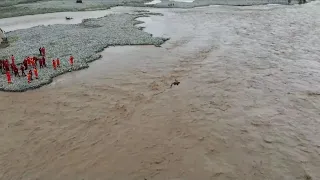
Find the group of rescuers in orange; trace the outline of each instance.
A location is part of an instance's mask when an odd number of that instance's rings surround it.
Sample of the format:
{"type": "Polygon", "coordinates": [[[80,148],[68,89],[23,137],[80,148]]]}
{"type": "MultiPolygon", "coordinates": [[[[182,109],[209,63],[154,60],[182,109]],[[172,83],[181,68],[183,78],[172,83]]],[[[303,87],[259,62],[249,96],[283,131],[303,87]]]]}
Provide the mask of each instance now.
{"type": "MultiPolygon", "coordinates": [[[[26,76],[27,76],[27,80],[30,84],[33,79],[33,72],[36,79],[38,79],[38,71],[37,67],[39,61],[39,65],[40,69],[43,68],[47,68],[45,56],[46,52],[46,51],[44,47],[39,48],[39,50],[41,57],[39,60],[37,57],[26,57],[20,67],[21,72],[21,76],[26,76]],[[31,68],[28,73],[27,75],[25,74],[25,70],[28,70],[29,66],[31,68]]],[[[20,77],[19,70],[16,64],[15,63],[15,58],[12,54],[11,59],[11,65],[8,60],[9,59],[4,60],[0,60],[0,70],[2,69],[6,71],[6,73],[8,84],[12,84],[10,69],[11,66],[11,70],[13,74],[14,72],[15,77],[20,77]]],[[[52,60],[52,66],[54,70],[58,70],[56,69],[60,67],[60,59],[58,58],[52,60]]],[[[69,62],[72,67],[74,63],[74,57],[70,55],[69,62]]]]}

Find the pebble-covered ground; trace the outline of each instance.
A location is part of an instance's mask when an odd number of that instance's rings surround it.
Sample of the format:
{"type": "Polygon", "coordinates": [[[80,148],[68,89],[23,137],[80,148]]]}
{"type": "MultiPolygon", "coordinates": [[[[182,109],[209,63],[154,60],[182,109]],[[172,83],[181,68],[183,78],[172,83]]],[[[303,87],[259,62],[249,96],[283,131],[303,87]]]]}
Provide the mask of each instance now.
{"type": "Polygon", "coordinates": [[[108,46],[127,45],[151,45],[160,46],[168,39],[152,37],[152,35],[142,31],[134,25],[141,23],[136,18],[150,15],[152,13],[140,12],[132,14],[109,15],[98,19],[86,19],[81,24],[71,25],[62,25],[40,26],[28,29],[15,31],[7,33],[10,44],[9,47],[0,49],[0,53],[2,57],[8,57],[13,53],[17,64],[22,62],[25,57],[39,54],[39,47],[46,47],[46,62],[49,68],[39,69],[39,78],[28,85],[26,77],[17,78],[12,77],[13,84],[8,84],[5,74],[0,76],[0,90],[5,91],[23,91],[40,87],[51,82],[52,78],[72,70],[79,70],[88,67],[88,63],[101,57],[98,53],[108,46]],[[52,65],[52,59],[60,58],[62,67],[57,70],[53,70],[52,65]],[[75,59],[75,63],[73,69],[69,64],[68,60],[71,54],[75,59]]]}
{"type": "Polygon", "coordinates": [[[4,18],[18,16],[38,14],[48,13],[55,12],[78,11],[106,9],[117,6],[144,6],[144,3],[151,0],[83,0],[83,3],[76,3],[76,0],[62,0],[64,1],[58,0],[1,0],[0,5],[0,18],[4,18]]]}

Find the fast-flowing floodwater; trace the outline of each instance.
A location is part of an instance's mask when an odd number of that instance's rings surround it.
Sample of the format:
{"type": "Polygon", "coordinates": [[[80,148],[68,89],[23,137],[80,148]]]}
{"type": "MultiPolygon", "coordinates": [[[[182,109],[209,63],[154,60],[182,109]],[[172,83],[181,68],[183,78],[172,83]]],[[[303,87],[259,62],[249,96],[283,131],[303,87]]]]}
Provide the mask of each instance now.
{"type": "MultiPolygon", "coordinates": [[[[160,12],[165,15],[140,18],[145,21],[145,30],[156,36],[172,37],[169,41],[160,48],[149,46],[130,46],[109,48],[102,52],[103,58],[91,64],[89,69],[60,76],[50,85],[37,90],[23,93],[0,93],[0,109],[2,114],[0,122],[0,179],[119,179],[192,180],[196,179],[243,180],[293,180],[320,179],[320,85],[320,35],[320,4],[316,2],[301,6],[207,7],[188,9],[150,9],[154,12],[160,12]],[[180,80],[181,85],[168,88],[174,79],[180,80]]],[[[128,8],[129,11],[137,8],[128,8]]]]}

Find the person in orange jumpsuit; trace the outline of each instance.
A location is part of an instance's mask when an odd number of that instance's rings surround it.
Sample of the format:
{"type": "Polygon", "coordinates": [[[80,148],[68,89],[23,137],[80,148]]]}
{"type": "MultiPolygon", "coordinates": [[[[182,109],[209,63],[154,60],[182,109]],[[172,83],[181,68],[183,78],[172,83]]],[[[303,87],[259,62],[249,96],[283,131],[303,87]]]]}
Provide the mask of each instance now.
{"type": "Polygon", "coordinates": [[[6,71],[10,71],[9,64],[8,60],[6,59],[4,62],[4,68],[6,71]]]}
{"type": "Polygon", "coordinates": [[[38,71],[36,67],[34,69],[35,78],[38,79],[38,71]]]}
{"type": "Polygon", "coordinates": [[[24,73],[25,68],[22,64],[20,67],[20,69],[22,73],[21,72],[22,76],[26,76],[25,71],[24,73]]]}
{"type": "Polygon", "coordinates": [[[11,56],[12,64],[15,64],[15,58],[12,54],[11,56]]]}
{"type": "Polygon", "coordinates": [[[38,58],[35,56],[34,55],[33,59],[35,62],[35,66],[37,66],[38,62],[38,58]]]}
{"type": "Polygon", "coordinates": [[[42,62],[44,67],[48,67],[46,65],[46,60],[44,56],[42,58],[42,62]]]}
{"type": "Polygon", "coordinates": [[[10,64],[12,72],[13,74],[14,72],[14,70],[15,64],[10,64]]]}
{"type": "Polygon", "coordinates": [[[70,56],[69,62],[70,60],[70,65],[73,66],[74,61],[74,57],[72,56],[70,56]]]}
{"type": "Polygon", "coordinates": [[[46,51],[44,47],[41,48],[42,54],[42,56],[45,56],[46,51]]]}
{"type": "Polygon", "coordinates": [[[56,65],[57,67],[56,63],[57,62],[53,59],[52,61],[53,69],[56,70],[56,65]]]}
{"type": "Polygon", "coordinates": [[[2,70],[6,69],[4,67],[4,60],[0,60],[0,69],[2,73],[2,70]]]}
{"type": "Polygon", "coordinates": [[[10,71],[7,71],[6,73],[8,84],[11,84],[12,83],[11,78],[11,76],[10,71]]]}
{"type": "Polygon", "coordinates": [[[40,68],[43,68],[43,62],[42,58],[40,59],[39,60],[39,64],[40,68]]]}
{"type": "Polygon", "coordinates": [[[30,57],[27,57],[27,63],[29,67],[31,65],[31,61],[30,57]]]}
{"type": "Polygon", "coordinates": [[[30,74],[30,79],[33,80],[32,75],[33,77],[32,69],[31,71],[30,69],[28,74],[30,74]]]}
{"type": "Polygon", "coordinates": [[[28,83],[31,83],[31,74],[29,72],[27,76],[28,83]]]}
{"type": "Polygon", "coordinates": [[[27,58],[25,58],[23,62],[24,69],[27,70],[28,69],[27,58]]]}
{"type": "Polygon", "coordinates": [[[34,59],[32,57],[31,60],[30,60],[33,67],[33,68],[36,67],[36,64],[34,59]]]}
{"type": "Polygon", "coordinates": [[[0,70],[2,73],[3,65],[3,60],[0,60],[0,70]]]}
{"type": "Polygon", "coordinates": [[[56,63],[57,63],[57,67],[60,67],[60,60],[61,59],[57,58],[56,63]]]}
{"type": "Polygon", "coordinates": [[[14,67],[14,74],[16,78],[17,76],[20,77],[18,68],[15,66],[14,67]]]}

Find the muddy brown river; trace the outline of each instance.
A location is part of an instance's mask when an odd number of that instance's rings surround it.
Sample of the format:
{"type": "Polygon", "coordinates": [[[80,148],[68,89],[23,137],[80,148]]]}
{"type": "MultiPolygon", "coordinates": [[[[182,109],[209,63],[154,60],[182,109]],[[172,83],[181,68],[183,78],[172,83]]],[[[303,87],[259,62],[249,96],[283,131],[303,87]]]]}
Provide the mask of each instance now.
{"type": "MultiPolygon", "coordinates": [[[[63,75],[55,79],[53,83],[45,87],[23,93],[0,93],[0,180],[57,180],[104,180],[108,179],[159,180],[313,180],[320,179],[320,74],[320,2],[315,2],[301,6],[271,6],[237,7],[214,6],[190,9],[150,9],[165,15],[143,18],[145,30],[156,36],[171,37],[161,48],[150,46],[128,46],[107,48],[102,54],[103,58],[92,63],[88,69],[63,75]],[[176,79],[182,83],[178,86],[169,86],[176,79]]],[[[126,8],[130,11],[138,8],[126,8]]]]}

